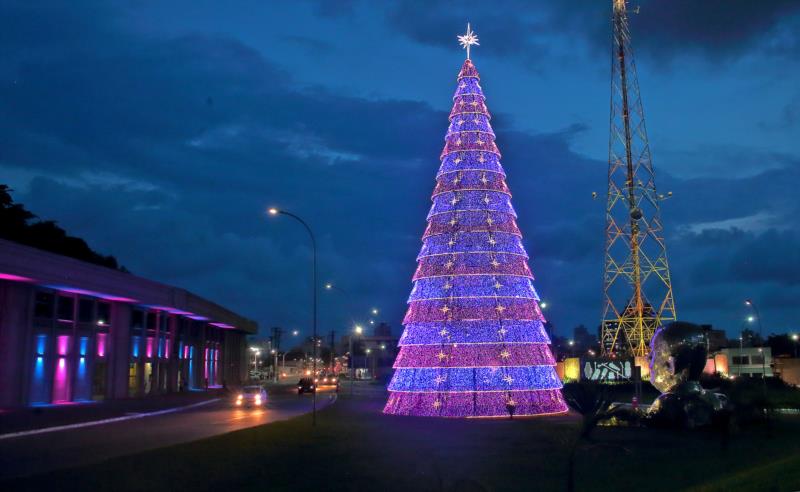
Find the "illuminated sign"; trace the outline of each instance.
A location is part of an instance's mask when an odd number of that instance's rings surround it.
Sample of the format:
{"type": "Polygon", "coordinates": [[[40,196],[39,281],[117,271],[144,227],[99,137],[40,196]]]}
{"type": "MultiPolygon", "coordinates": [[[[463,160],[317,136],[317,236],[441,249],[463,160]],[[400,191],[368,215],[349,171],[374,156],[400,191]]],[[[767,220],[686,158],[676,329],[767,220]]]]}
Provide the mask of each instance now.
{"type": "Polygon", "coordinates": [[[631,379],[632,375],[633,363],[630,359],[595,359],[591,360],[585,360],[583,366],[583,375],[585,379],[596,381],[604,381],[627,380],[631,379]]]}

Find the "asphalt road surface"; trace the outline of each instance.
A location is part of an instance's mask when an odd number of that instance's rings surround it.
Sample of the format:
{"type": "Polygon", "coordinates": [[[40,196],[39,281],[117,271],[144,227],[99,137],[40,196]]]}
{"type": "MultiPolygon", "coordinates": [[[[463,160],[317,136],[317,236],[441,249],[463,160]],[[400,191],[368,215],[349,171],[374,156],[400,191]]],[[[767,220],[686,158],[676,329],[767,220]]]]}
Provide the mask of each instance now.
{"type": "MultiPolygon", "coordinates": [[[[173,413],[92,426],[0,440],[0,479],[30,475],[97,462],[120,456],[157,448],[196,440],[237,430],[291,418],[311,411],[312,400],[311,395],[298,396],[296,392],[284,391],[277,394],[269,394],[265,408],[238,408],[233,406],[230,400],[223,399],[203,406],[173,413]]],[[[317,409],[322,408],[334,400],[334,392],[321,390],[317,397],[317,409]]]]}

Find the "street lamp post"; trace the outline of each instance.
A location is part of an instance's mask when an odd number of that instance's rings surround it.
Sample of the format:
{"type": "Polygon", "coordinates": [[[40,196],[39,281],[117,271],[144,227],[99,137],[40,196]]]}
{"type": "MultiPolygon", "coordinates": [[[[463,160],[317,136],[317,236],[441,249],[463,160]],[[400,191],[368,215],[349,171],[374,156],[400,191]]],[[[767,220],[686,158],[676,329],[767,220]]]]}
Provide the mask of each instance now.
{"type": "Polygon", "coordinates": [[[794,343],[794,357],[797,358],[798,356],[798,340],[800,337],[796,333],[791,335],[791,338],[794,343]]]}
{"type": "Polygon", "coordinates": [[[272,348],[271,353],[273,354],[274,358],[273,369],[274,375],[273,379],[276,384],[278,381],[278,351],[272,348]]]}
{"type": "Polygon", "coordinates": [[[260,354],[260,350],[256,347],[250,347],[251,352],[252,350],[253,356],[253,372],[257,374],[258,368],[258,357],[260,354]]]}
{"type": "MultiPolygon", "coordinates": [[[[350,382],[350,393],[352,397],[353,393],[355,374],[354,359],[353,334],[351,333],[349,337],[349,350],[350,358],[349,362],[350,382]]],[[[354,328],[354,333],[360,335],[363,330],[361,326],[357,325],[354,328]]]]}
{"type": "Polygon", "coordinates": [[[743,357],[742,352],[743,354],[743,335],[740,335],[739,339],[740,343],[739,362],[737,366],[737,376],[741,376],[741,368],[743,357]]]}
{"type": "MultiPolygon", "coordinates": [[[[312,287],[313,297],[312,295],[313,340],[315,341],[313,349],[312,365],[313,371],[312,377],[316,377],[317,348],[316,344],[317,336],[317,250],[315,237],[309,225],[303,219],[296,215],[286,211],[271,207],[268,211],[270,215],[275,216],[281,214],[292,218],[301,223],[305,228],[309,235],[312,246],[312,287]]],[[[316,426],[316,390],[312,394],[312,426],[316,426]]]]}
{"type": "MultiPolygon", "coordinates": [[[[761,347],[759,351],[762,355],[762,379],[766,378],[765,369],[765,353],[763,349],[764,341],[763,328],[760,313],[758,309],[751,299],[747,299],[743,302],[748,306],[753,309],[756,318],[758,322],[759,331],[759,335],[761,339],[761,347]]],[[[753,322],[752,317],[748,317],[748,322],[753,322]]]]}

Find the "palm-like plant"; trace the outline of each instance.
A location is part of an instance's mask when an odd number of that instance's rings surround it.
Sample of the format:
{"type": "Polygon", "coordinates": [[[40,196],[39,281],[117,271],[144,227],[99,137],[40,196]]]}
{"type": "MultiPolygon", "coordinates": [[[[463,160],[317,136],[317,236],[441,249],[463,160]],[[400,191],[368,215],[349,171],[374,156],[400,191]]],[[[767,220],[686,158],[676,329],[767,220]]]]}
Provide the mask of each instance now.
{"type": "Polygon", "coordinates": [[[572,443],[568,459],[568,481],[567,490],[571,492],[574,488],[574,476],[576,452],[581,440],[589,440],[592,430],[597,426],[598,422],[607,416],[612,401],[606,385],[593,382],[582,382],[580,383],[569,383],[565,385],[562,391],[566,401],[571,408],[582,416],[580,431],[572,443]]]}

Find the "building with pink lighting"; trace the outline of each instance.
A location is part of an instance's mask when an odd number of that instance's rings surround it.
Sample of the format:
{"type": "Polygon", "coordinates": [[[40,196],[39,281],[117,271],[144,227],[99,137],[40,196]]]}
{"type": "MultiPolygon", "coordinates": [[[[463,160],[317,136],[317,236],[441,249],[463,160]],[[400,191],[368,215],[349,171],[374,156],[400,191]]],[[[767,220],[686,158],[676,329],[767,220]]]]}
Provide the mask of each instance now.
{"type": "Polygon", "coordinates": [[[257,332],[256,323],[183,289],[0,239],[0,408],[95,401],[105,399],[130,398],[240,384],[247,374],[246,335],[257,332]]]}

